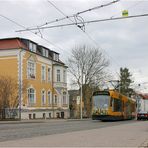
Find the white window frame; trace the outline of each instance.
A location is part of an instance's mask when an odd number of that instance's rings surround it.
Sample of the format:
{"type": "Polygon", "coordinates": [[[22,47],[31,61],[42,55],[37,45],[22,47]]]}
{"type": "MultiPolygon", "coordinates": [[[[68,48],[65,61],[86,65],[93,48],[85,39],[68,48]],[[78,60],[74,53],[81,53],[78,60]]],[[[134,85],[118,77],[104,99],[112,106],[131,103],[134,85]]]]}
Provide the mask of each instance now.
{"type": "Polygon", "coordinates": [[[42,55],[45,56],[46,55],[46,51],[43,47],[42,49],[42,55]]]}
{"type": "Polygon", "coordinates": [[[31,79],[35,79],[36,77],[36,63],[34,61],[30,60],[27,62],[27,78],[31,79]],[[30,67],[31,65],[29,64],[32,64],[32,67],[30,67]]]}
{"type": "Polygon", "coordinates": [[[45,52],[45,56],[48,57],[48,53],[49,53],[47,49],[45,52]]]}
{"type": "Polygon", "coordinates": [[[50,89],[47,93],[48,99],[48,104],[51,105],[52,105],[52,97],[50,89]]]}
{"type": "Polygon", "coordinates": [[[47,73],[48,78],[47,79],[49,83],[51,80],[51,68],[49,67],[48,66],[47,73]]]}
{"type": "Polygon", "coordinates": [[[66,70],[63,70],[63,82],[66,83],[66,70]]]}
{"type": "Polygon", "coordinates": [[[67,93],[65,92],[63,92],[63,98],[62,102],[63,100],[63,105],[66,105],[67,103],[67,93]]]}
{"type": "Polygon", "coordinates": [[[42,81],[46,81],[46,65],[42,65],[41,68],[41,79],[42,81]],[[43,68],[44,66],[44,70],[43,68]]]}
{"type": "Polygon", "coordinates": [[[29,42],[29,50],[36,53],[37,45],[31,42],[29,42]]]}
{"type": "Polygon", "coordinates": [[[58,103],[58,96],[56,95],[54,95],[54,104],[57,105],[58,103]]]}
{"type": "Polygon", "coordinates": [[[33,88],[31,87],[27,89],[28,101],[28,105],[30,106],[35,105],[36,101],[36,90],[33,88]],[[32,97],[31,99],[30,95],[33,95],[33,101],[31,101],[32,97]],[[31,91],[31,89],[35,92],[29,92],[30,89],[31,91]]]}
{"type": "Polygon", "coordinates": [[[59,61],[59,55],[56,53],[55,52],[53,57],[55,58],[52,58],[56,61],[59,61]]]}
{"type": "Polygon", "coordinates": [[[41,99],[42,105],[46,105],[46,91],[43,89],[41,92],[41,99]]]}
{"type": "Polygon", "coordinates": [[[61,73],[60,69],[57,69],[57,82],[61,82],[61,73]]]}

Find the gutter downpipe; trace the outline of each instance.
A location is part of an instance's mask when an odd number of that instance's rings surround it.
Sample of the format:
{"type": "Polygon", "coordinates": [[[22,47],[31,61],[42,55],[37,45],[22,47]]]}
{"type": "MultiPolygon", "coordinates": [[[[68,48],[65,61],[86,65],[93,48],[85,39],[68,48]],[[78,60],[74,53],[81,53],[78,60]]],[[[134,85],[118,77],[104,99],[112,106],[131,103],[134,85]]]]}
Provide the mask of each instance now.
{"type": "Polygon", "coordinates": [[[55,117],[54,113],[55,115],[54,108],[54,85],[53,82],[54,84],[53,77],[54,79],[53,75],[54,73],[53,66],[53,59],[52,61],[52,105],[53,115],[53,120],[55,117]]]}
{"type": "Polygon", "coordinates": [[[21,122],[21,112],[22,98],[22,54],[21,54],[23,50],[21,49],[19,52],[19,81],[18,79],[19,87],[19,119],[21,122]]]}

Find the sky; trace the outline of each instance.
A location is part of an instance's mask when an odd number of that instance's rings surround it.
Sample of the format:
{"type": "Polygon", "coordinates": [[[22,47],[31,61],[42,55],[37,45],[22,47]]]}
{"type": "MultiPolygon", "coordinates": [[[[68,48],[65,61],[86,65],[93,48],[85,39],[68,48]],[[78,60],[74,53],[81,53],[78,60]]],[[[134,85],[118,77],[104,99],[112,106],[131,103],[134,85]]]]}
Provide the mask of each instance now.
{"type": "MultiPolygon", "coordinates": [[[[106,4],[114,0],[51,0],[49,3],[49,0],[0,0],[0,38],[17,37],[27,38],[53,50],[60,53],[60,59],[66,63],[68,57],[70,57],[71,51],[75,46],[80,45],[86,44],[100,49],[110,61],[110,65],[107,71],[114,76],[114,79],[118,79],[120,67],[127,67],[131,73],[134,81],[133,87],[138,91],[148,93],[148,26],[148,16],[146,17],[133,18],[121,20],[107,21],[95,23],[85,24],[85,33],[79,28],[75,26],[58,27],[38,30],[34,31],[34,33],[28,31],[26,32],[15,32],[17,31],[26,28],[36,27],[41,25],[46,24],[46,22],[54,21],[64,17],[63,12],[66,16],[70,16],[79,12],[98,6],[106,4]]],[[[83,19],[85,21],[113,18],[122,16],[122,10],[128,10],[129,16],[132,15],[144,14],[148,13],[148,0],[120,0],[120,1],[108,6],[98,9],[83,13],[79,15],[79,19],[83,19]]],[[[72,23],[67,19],[49,24],[44,26],[46,26],[72,23]]],[[[71,20],[75,22],[80,22],[75,19],[71,20]]]]}

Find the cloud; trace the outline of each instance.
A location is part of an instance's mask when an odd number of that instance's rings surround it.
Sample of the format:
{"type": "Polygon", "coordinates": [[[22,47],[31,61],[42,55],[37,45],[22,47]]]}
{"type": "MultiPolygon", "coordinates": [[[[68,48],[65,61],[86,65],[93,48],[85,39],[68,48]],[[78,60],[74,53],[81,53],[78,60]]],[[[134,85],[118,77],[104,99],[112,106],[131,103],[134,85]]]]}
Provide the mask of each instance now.
{"type": "MultiPolygon", "coordinates": [[[[38,43],[46,46],[60,53],[63,60],[66,61],[66,59],[70,54],[71,49],[76,45],[83,44],[88,44],[93,46],[97,46],[102,48],[106,51],[107,55],[111,62],[111,67],[112,73],[116,73],[120,67],[129,67],[132,71],[136,71],[140,69],[143,73],[141,78],[135,75],[135,79],[139,81],[148,81],[148,74],[147,67],[146,63],[148,63],[148,51],[147,49],[148,45],[147,41],[148,33],[147,25],[148,27],[148,17],[137,18],[103,22],[88,24],[85,27],[86,33],[81,31],[78,27],[74,26],[63,27],[51,29],[41,30],[43,37],[49,41],[47,42],[44,40],[29,32],[16,33],[15,31],[18,30],[23,29],[15,24],[1,17],[0,18],[0,38],[18,36],[28,38],[38,43]]],[[[27,27],[40,25],[53,20],[58,19],[64,16],[60,13],[49,3],[45,0],[8,0],[6,1],[2,0],[0,7],[0,14],[5,16],[27,27]]],[[[148,3],[147,1],[140,1],[136,0],[134,1],[124,0],[126,1],[121,1],[112,5],[92,11],[82,14],[81,17],[83,17],[84,21],[100,19],[114,17],[118,17],[122,15],[122,10],[128,9],[130,15],[148,13],[147,5],[148,3]]],[[[101,1],[95,0],[75,0],[77,1],[69,0],[54,0],[53,3],[63,12],[68,16],[87,9],[110,2],[112,2],[108,0],[101,1]]],[[[67,23],[72,23],[68,20],[63,21],[59,21],[54,24],[67,23]]]]}

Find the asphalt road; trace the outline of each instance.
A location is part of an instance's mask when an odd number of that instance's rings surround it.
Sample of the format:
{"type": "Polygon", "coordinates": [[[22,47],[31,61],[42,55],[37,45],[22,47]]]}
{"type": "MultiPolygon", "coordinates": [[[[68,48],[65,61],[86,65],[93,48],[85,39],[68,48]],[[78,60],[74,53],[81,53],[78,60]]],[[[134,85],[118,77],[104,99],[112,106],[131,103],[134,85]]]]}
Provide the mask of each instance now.
{"type": "Polygon", "coordinates": [[[4,124],[0,124],[0,142],[4,141],[15,140],[23,138],[29,138],[47,135],[58,134],[62,133],[66,133],[74,131],[81,131],[93,129],[97,129],[101,128],[114,126],[122,124],[131,124],[137,122],[136,120],[123,121],[113,122],[105,122],[90,120],[81,120],[83,121],[77,120],[45,120],[47,121],[35,122],[22,123],[4,124]]]}

